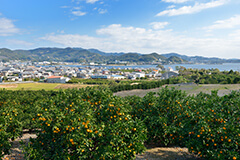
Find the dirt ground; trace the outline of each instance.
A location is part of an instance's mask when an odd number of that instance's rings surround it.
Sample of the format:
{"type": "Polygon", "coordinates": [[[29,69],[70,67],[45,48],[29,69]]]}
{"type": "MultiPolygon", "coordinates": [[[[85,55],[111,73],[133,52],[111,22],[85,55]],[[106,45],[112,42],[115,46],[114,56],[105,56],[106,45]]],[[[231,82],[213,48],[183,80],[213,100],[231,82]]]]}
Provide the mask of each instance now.
{"type": "Polygon", "coordinates": [[[77,89],[81,88],[84,88],[90,86],[95,86],[93,85],[88,85],[80,84],[82,85],[76,84],[61,84],[54,88],[55,89],[68,89],[79,88],[77,89]]]}
{"type": "Polygon", "coordinates": [[[200,158],[196,157],[196,156],[189,153],[187,148],[171,147],[172,148],[164,147],[160,147],[155,148],[152,148],[147,150],[144,154],[138,155],[136,156],[136,160],[200,160],[200,158]]]}
{"type": "Polygon", "coordinates": [[[0,88],[17,88],[18,84],[7,84],[5,85],[0,85],[0,88]]]}
{"type": "MultiPolygon", "coordinates": [[[[177,84],[175,85],[168,85],[169,87],[173,87],[180,90],[184,91],[188,94],[191,95],[195,95],[201,92],[210,94],[212,90],[218,90],[218,94],[219,96],[223,96],[230,93],[234,90],[240,90],[240,84],[228,84],[224,85],[216,84],[209,84],[199,85],[193,84],[185,85],[177,84]]],[[[143,97],[149,92],[157,92],[162,88],[157,88],[153,89],[149,89],[147,90],[139,89],[127,91],[123,91],[115,93],[113,94],[115,95],[123,97],[127,96],[131,96],[135,95],[138,96],[143,97]]]]}
{"type": "MultiPolygon", "coordinates": [[[[147,151],[145,153],[137,155],[136,158],[136,160],[200,160],[199,158],[194,155],[190,154],[187,149],[188,148],[170,147],[172,148],[164,147],[154,147],[147,149],[147,151]]],[[[35,138],[36,138],[36,135],[34,134],[25,133],[22,137],[17,139],[14,141],[10,152],[12,154],[4,156],[5,157],[1,159],[4,160],[24,160],[24,155],[22,152],[20,141],[22,141],[26,144],[30,142],[29,141],[30,137],[35,138]]]]}
{"type": "Polygon", "coordinates": [[[5,157],[1,159],[4,160],[24,160],[24,153],[23,155],[22,150],[20,142],[22,141],[26,144],[30,142],[29,141],[30,137],[35,138],[36,138],[36,135],[34,134],[25,133],[22,137],[15,139],[12,143],[12,147],[10,153],[12,154],[4,156],[5,157]]]}

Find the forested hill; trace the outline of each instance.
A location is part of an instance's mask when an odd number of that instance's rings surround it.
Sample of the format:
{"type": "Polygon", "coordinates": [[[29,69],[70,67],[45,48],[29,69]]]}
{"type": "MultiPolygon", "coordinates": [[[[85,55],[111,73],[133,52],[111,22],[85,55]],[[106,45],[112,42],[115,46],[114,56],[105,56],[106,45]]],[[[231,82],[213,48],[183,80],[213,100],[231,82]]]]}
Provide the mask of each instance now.
{"type": "Polygon", "coordinates": [[[155,53],[146,54],[136,53],[108,53],[94,49],[73,48],[67,47],[69,48],[39,48],[28,50],[12,50],[5,48],[0,48],[0,61],[15,60],[22,60],[27,61],[25,60],[38,61],[48,61],[79,62],[87,62],[110,63],[115,63],[116,61],[125,62],[144,62],[148,63],[153,62],[160,62],[163,64],[168,64],[193,63],[231,63],[235,62],[236,63],[240,63],[240,59],[231,59],[209,58],[197,56],[191,57],[185,55],[181,55],[176,53],[161,54],[155,53]]]}
{"type": "Polygon", "coordinates": [[[172,56],[168,58],[159,54],[155,53],[148,54],[132,53],[107,53],[94,49],[89,49],[89,50],[81,48],[71,48],[67,47],[69,48],[40,48],[29,50],[12,50],[5,48],[0,49],[0,60],[20,60],[43,61],[53,61],[76,62],[89,62],[110,63],[114,63],[115,61],[138,62],[154,62],[173,63],[177,63],[188,62],[178,57],[172,56]]]}
{"type": "Polygon", "coordinates": [[[212,58],[199,56],[190,56],[182,55],[175,53],[170,53],[166,54],[162,54],[162,56],[165,56],[167,58],[173,57],[174,56],[185,60],[189,62],[190,63],[203,63],[212,64],[227,63],[240,63],[240,59],[223,59],[215,57],[212,58]]]}

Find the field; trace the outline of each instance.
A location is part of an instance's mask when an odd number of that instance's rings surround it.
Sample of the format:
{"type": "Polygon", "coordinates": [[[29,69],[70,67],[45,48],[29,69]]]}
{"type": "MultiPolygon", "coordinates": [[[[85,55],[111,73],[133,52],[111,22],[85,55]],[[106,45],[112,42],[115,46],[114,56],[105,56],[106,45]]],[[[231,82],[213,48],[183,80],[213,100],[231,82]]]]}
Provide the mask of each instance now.
{"type": "MultiPolygon", "coordinates": [[[[169,87],[184,91],[188,94],[191,95],[195,95],[201,92],[205,93],[210,94],[212,90],[218,90],[218,95],[221,96],[231,93],[231,91],[236,90],[240,90],[240,84],[203,84],[199,85],[193,84],[184,85],[174,84],[170,84],[169,87]]],[[[13,90],[43,90],[41,89],[48,90],[71,89],[74,88],[84,88],[90,86],[95,86],[97,85],[79,84],[69,84],[49,83],[39,83],[35,82],[37,83],[30,83],[10,84],[0,84],[0,89],[13,90]]],[[[135,95],[137,96],[144,97],[147,93],[152,92],[158,92],[160,88],[156,88],[152,89],[146,89],[148,90],[138,89],[118,92],[114,94],[122,97],[135,95]]],[[[162,86],[165,87],[166,85],[162,86]]]]}
{"type": "MultiPolygon", "coordinates": [[[[191,95],[196,95],[200,93],[201,92],[205,93],[210,94],[212,90],[218,90],[218,95],[221,96],[231,93],[231,91],[236,90],[240,90],[240,84],[221,84],[223,85],[217,84],[204,84],[200,85],[192,84],[186,85],[172,84],[167,86],[171,87],[169,88],[174,88],[178,90],[184,91],[188,94],[191,95]]],[[[147,93],[152,92],[158,92],[160,88],[156,88],[154,89],[150,89],[146,90],[140,89],[127,91],[123,91],[115,93],[115,95],[123,97],[127,96],[131,96],[135,95],[137,96],[144,97],[147,93]]],[[[166,85],[162,86],[165,87],[166,85]]]]}
{"type": "Polygon", "coordinates": [[[0,84],[0,89],[4,89],[3,88],[7,90],[43,90],[41,89],[48,90],[53,90],[75,88],[84,88],[88,86],[92,86],[94,85],[78,84],[68,84],[52,83],[39,83],[35,82],[37,83],[27,83],[11,84],[0,84]]]}

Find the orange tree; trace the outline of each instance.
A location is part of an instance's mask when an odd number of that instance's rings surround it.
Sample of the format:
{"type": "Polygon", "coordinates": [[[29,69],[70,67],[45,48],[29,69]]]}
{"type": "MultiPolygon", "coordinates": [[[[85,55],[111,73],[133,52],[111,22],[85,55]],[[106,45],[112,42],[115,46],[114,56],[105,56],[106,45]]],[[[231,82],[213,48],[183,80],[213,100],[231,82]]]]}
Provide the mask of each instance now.
{"type": "Polygon", "coordinates": [[[41,106],[39,105],[39,101],[40,102],[47,100],[47,97],[52,97],[56,96],[57,92],[58,91],[45,91],[43,90],[39,91],[35,91],[21,90],[17,91],[1,90],[0,93],[0,103],[1,101],[4,105],[5,103],[5,108],[9,108],[7,107],[13,108],[18,112],[18,116],[17,117],[18,121],[22,123],[23,129],[33,129],[37,127],[32,120],[32,117],[33,119],[35,114],[40,108],[41,110],[41,106]]]}
{"type": "Polygon", "coordinates": [[[18,118],[18,113],[16,109],[15,108],[16,102],[7,100],[3,102],[0,102],[0,157],[2,157],[6,154],[9,154],[9,151],[11,147],[10,139],[13,140],[17,137],[20,136],[22,128],[21,122],[18,121],[17,116],[18,118]]]}
{"type": "Polygon", "coordinates": [[[130,97],[125,98],[129,100],[132,107],[132,116],[140,119],[144,122],[147,128],[148,134],[148,139],[147,143],[153,142],[160,146],[164,145],[164,146],[176,144],[176,140],[180,138],[181,141],[182,137],[178,134],[181,130],[183,125],[178,117],[185,109],[186,99],[186,94],[178,90],[173,89],[163,88],[157,94],[157,96],[154,95],[157,93],[148,93],[145,97],[141,98],[136,96],[130,97]]]}
{"type": "Polygon", "coordinates": [[[137,153],[141,153],[145,149],[143,144],[146,138],[146,131],[142,122],[136,119],[134,121],[129,114],[129,110],[131,107],[120,98],[112,95],[112,94],[109,90],[100,88],[96,89],[92,88],[87,88],[85,89],[60,91],[56,96],[41,104],[42,110],[36,114],[35,121],[40,124],[39,132],[36,139],[31,139],[29,145],[25,147],[26,155],[26,159],[132,159],[137,153]]]}
{"type": "Polygon", "coordinates": [[[48,97],[54,97],[56,96],[58,92],[56,91],[47,91],[43,90],[37,91],[26,91],[22,90],[20,91],[8,91],[8,99],[14,99],[15,102],[19,104],[17,108],[19,115],[18,119],[22,122],[23,129],[33,130],[39,127],[38,125],[37,127],[36,121],[31,120],[35,117],[35,113],[37,113],[42,108],[40,104],[48,100],[48,97]]]}
{"type": "Polygon", "coordinates": [[[188,132],[189,136],[185,138],[186,144],[190,151],[194,153],[209,159],[239,159],[240,151],[239,145],[240,141],[240,104],[240,92],[233,92],[229,95],[221,97],[218,96],[215,90],[211,95],[202,93],[198,95],[188,103],[191,108],[191,118],[185,120],[185,122],[189,128],[188,127],[188,132]]]}
{"type": "Polygon", "coordinates": [[[133,108],[132,111],[132,117],[137,117],[144,121],[148,131],[148,142],[153,142],[158,145],[175,145],[188,147],[189,151],[207,159],[239,159],[240,151],[239,147],[240,141],[240,98],[240,92],[233,92],[229,95],[220,98],[215,90],[212,94],[205,94],[201,93],[196,96],[188,96],[180,91],[173,89],[163,88],[157,93],[157,97],[152,93],[147,94],[146,96],[142,98],[134,96],[135,97],[127,97],[126,100],[129,100],[133,108]]]}
{"type": "Polygon", "coordinates": [[[48,98],[45,97],[54,96],[55,96],[57,92],[55,91],[23,91],[25,90],[17,91],[12,91],[4,90],[4,89],[0,91],[0,147],[1,157],[5,154],[9,154],[9,150],[11,147],[11,141],[23,134],[22,130],[25,129],[34,129],[39,128],[38,124],[34,121],[31,120],[34,118],[36,111],[37,113],[40,109],[39,101],[41,103],[48,98]]]}

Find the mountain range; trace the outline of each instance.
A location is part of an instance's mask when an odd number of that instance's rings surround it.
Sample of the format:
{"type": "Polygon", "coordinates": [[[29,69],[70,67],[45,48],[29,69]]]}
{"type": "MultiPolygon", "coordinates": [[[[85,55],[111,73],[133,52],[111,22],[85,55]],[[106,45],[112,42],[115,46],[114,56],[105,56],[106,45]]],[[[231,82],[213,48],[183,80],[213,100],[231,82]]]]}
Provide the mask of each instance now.
{"type": "Polygon", "coordinates": [[[190,56],[182,55],[175,53],[162,54],[154,53],[149,54],[133,53],[118,53],[112,52],[114,53],[108,53],[95,49],[72,48],[68,47],[69,48],[39,48],[28,50],[12,50],[5,48],[0,48],[0,61],[16,60],[31,61],[46,61],[69,62],[88,62],[107,63],[124,62],[133,63],[131,62],[142,63],[151,63],[156,62],[164,64],[183,63],[240,63],[240,59],[230,59],[210,58],[198,56],[190,56]]]}

